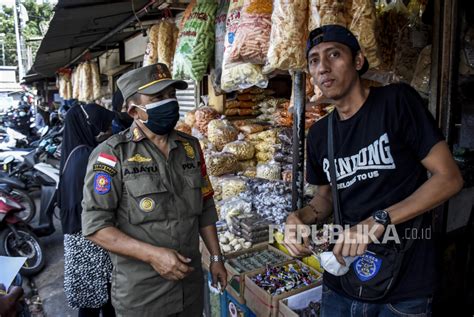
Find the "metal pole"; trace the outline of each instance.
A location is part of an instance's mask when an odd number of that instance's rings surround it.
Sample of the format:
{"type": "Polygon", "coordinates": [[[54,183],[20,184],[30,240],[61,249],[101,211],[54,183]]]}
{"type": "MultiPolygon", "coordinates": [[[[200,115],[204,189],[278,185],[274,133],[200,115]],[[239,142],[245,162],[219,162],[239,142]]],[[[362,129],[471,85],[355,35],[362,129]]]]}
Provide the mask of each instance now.
{"type": "Polygon", "coordinates": [[[4,41],[0,42],[2,43],[2,56],[3,66],[5,66],[5,45],[4,41]]]}
{"type": "Polygon", "coordinates": [[[293,96],[294,100],[293,127],[293,153],[292,186],[292,206],[293,210],[299,209],[303,207],[304,189],[304,178],[305,128],[305,105],[306,101],[305,90],[305,72],[296,72],[293,77],[293,96]]]}
{"type": "Polygon", "coordinates": [[[19,82],[21,82],[23,77],[24,77],[24,72],[22,60],[21,49],[21,42],[20,27],[18,13],[19,4],[18,0],[15,0],[14,10],[15,35],[16,33],[17,58],[18,62],[19,74],[19,82]]]}

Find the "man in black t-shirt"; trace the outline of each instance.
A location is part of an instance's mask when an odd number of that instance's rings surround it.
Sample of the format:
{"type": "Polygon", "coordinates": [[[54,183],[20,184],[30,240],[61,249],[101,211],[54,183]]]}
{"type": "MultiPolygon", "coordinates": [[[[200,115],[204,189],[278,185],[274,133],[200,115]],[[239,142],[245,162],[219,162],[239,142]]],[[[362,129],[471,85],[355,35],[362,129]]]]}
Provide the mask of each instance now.
{"type": "MultiPolygon", "coordinates": [[[[393,224],[402,241],[412,238],[415,220],[422,221],[417,235],[403,258],[399,275],[386,296],[380,300],[364,302],[348,295],[341,286],[341,277],[325,273],[322,303],[322,316],[399,316],[403,314],[416,314],[421,317],[430,314],[435,281],[434,248],[429,235],[431,218],[428,211],[450,198],[462,188],[463,181],[449,149],[432,116],[424,107],[421,98],[415,90],[404,84],[394,84],[378,88],[367,88],[363,86],[360,77],[368,68],[368,64],[354,35],[343,27],[329,24],[311,32],[307,52],[309,71],[314,81],[326,97],[333,100],[335,112],[333,117],[326,117],[314,124],[309,132],[307,142],[307,181],[319,187],[317,193],[309,205],[290,214],[287,219],[287,225],[307,225],[323,221],[333,212],[331,179],[330,175],[327,143],[329,118],[333,119],[334,151],[334,160],[343,224],[352,226],[338,237],[332,251],[340,265],[346,265],[344,257],[362,256],[373,239],[365,232],[357,232],[357,228],[364,224],[378,240],[382,238],[389,224],[393,224]],[[432,175],[428,180],[427,171],[432,175]]],[[[288,238],[287,247],[293,255],[304,255],[310,253],[307,242],[299,244],[288,238]]],[[[361,277],[370,278],[379,273],[378,269],[371,272],[360,271],[361,277]]]]}

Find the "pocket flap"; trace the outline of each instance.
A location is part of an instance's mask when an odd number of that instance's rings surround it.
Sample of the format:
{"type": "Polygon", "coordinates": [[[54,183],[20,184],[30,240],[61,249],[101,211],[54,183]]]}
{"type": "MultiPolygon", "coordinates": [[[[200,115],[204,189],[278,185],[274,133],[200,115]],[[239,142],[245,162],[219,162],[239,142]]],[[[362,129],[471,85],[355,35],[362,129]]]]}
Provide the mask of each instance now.
{"type": "Polygon", "coordinates": [[[132,196],[137,197],[150,194],[157,193],[167,192],[167,189],[160,179],[156,178],[146,177],[142,177],[135,179],[126,181],[126,187],[132,196]]]}

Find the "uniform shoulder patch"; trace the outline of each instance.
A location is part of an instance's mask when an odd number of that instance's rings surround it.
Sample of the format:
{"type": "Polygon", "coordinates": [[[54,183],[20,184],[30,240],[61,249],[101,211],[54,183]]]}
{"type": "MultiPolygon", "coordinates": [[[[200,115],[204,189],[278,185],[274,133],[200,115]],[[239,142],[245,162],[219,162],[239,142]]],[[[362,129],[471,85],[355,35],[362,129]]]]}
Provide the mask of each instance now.
{"type": "Polygon", "coordinates": [[[112,176],[114,176],[117,174],[117,170],[116,169],[101,163],[97,163],[93,165],[93,171],[98,172],[104,172],[112,176]]]}
{"type": "Polygon", "coordinates": [[[111,176],[108,174],[103,172],[99,172],[95,174],[94,183],[94,190],[97,194],[102,195],[109,193],[111,189],[111,176]]]}

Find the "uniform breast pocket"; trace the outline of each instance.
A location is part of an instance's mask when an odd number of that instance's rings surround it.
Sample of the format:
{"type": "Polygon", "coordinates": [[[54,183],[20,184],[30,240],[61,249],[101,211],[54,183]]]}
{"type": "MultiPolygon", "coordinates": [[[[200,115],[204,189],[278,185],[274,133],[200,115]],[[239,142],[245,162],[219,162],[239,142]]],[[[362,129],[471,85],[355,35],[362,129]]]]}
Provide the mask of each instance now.
{"type": "Polygon", "coordinates": [[[161,221],[166,219],[170,194],[164,185],[160,180],[146,177],[141,177],[137,179],[126,181],[126,188],[130,196],[129,203],[129,219],[130,223],[136,225],[151,222],[161,221]]]}
{"type": "Polygon", "coordinates": [[[184,196],[187,201],[189,206],[189,210],[191,215],[198,215],[202,214],[203,203],[202,192],[203,180],[199,172],[194,174],[189,174],[184,176],[185,180],[185,187],[184,196]]]}

